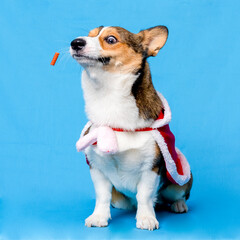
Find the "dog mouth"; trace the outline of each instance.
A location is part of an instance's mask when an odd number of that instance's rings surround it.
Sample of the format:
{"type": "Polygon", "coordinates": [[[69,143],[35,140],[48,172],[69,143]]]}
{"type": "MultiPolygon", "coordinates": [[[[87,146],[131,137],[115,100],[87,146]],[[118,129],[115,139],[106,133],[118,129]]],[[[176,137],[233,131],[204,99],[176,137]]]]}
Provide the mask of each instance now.
{"type": "Polygon", "coordinates": [[[86,60],[98,62],[100,62],[104,65],[105,65],[109,64],[110,60],[110,57],[100,57],[96,58],[80,54],[76,53],[72,55],[74,59],[78,60],[82,61],[81,60],[85,61],[86,60]]]}

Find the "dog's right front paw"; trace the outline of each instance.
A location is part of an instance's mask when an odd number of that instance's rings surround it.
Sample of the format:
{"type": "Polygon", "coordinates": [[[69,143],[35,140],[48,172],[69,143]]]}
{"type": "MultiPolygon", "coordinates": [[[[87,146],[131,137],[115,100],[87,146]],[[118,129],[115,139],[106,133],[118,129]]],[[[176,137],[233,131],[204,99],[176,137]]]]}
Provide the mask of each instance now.
{"type": "Polygon", "coordinates": [[[108,218],[104,216],[98,214],[94,214],[94,213],[88,217],[85,221],[85,226],[90,227],[104,227],[108,226],[108,218]]]}

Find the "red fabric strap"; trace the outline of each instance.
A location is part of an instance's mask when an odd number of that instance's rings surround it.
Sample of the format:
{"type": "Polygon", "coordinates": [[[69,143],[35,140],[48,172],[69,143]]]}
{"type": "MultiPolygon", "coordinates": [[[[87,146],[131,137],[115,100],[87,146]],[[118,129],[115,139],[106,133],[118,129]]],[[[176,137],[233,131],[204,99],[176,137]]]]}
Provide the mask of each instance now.
{"type": "MultiPolygon", "coordinates": [[[[139,132],[144,131],[142,132],[147,131],[151,131],[155,129],[148,127],[144,128],[143,128],[132,130],[134,131],[129,130],[125,130],[120,128],[111,128],[115,131],[122,132],[139,132]]],[[[164,117],[164,108],[160,113],[157,119],[158,120],[163,119],[164,117]]]]}

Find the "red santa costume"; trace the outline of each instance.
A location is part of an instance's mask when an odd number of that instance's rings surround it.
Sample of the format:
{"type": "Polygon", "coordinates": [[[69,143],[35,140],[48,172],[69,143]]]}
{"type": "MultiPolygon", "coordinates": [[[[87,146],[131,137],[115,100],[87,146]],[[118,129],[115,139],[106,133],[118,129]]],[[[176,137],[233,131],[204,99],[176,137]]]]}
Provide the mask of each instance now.
{"type": "MultiPolygon", "coordinates": [[[[141,129],[136,129],[135,132],[140,131],[151,131],[152,135],[159,147],[163,156],[165,163],[167,171],[167,177],[172,183],[177,184],[181,186],[185,184],[189,181],[191,176],[189,163],[187,161],[184,155],[175,146],[175,138],[169,127],[169,123],[171,120],[171,111],[167,101],[162,94],[158,93],[159,96],[163,104],[163,110],[160,114],[158,118],[150,127],[141,129]]],[[[118,151],[117,139],[116,138],[115,131],[120,131],[122,132],[127,130],[114,128],[104,127],[100,127],[92,131],[88,134],[84,136],[84,134],[87,130],[92,124],[90,121],[85,126],[79,139],[76,145],[79,152],[87,147],[92,144],[96,145],[97,143],[99,149],[107,154],[112,154],[118,151]]]]}

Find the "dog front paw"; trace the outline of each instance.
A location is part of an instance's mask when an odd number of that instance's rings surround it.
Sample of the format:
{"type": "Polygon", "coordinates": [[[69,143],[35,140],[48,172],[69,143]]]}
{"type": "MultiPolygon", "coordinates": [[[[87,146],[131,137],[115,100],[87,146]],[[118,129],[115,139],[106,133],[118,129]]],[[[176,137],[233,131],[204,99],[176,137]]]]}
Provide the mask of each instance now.
{"type": "Polygon", "coordinates": [[[160,228],[159,227],[159,223],[155,217],[153,216],[140,216],[136,218],[138,219],[137,220],[136,227],[140,229],[144,229],[152,231],[152,230],[160,228]]]}
{"type": "Polygon", "coordinates": [[[98,214],[94,214],[94,213],[88,217],[85,221],[85,226],[90,227],[104,227],[108,226],[108,220],[109,218],[98,214]]]}

